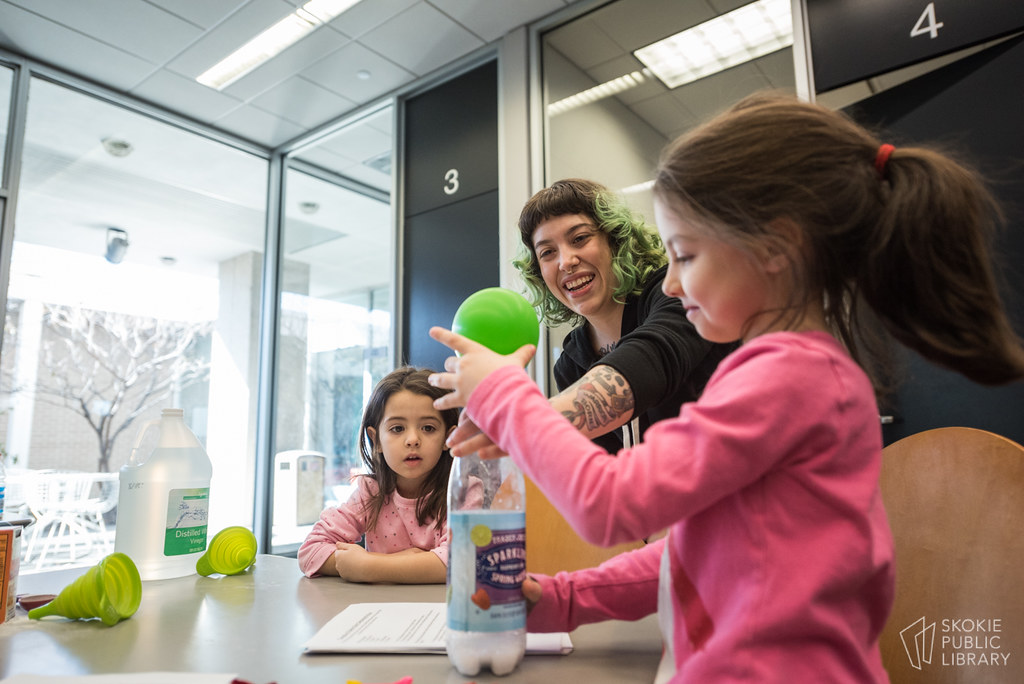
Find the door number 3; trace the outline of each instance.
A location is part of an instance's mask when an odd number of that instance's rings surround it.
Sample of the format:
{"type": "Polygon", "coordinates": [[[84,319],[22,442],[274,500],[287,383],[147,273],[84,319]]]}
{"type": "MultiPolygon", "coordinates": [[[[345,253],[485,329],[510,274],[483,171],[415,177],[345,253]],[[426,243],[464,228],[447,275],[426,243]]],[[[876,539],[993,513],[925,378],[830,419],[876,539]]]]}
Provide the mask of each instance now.
{"type": "Polygon", "coordinates": [[[934,2],[930,2],[926,7],[924,11],[917,21],[910,33],[911,38],[927,34],[932,39],[938,38],[938,29],[943,27],[944,23],[936,21],[934,2]]]}
{"type": "Polygon", "coordinates": [[[459,177],[458,170],[453,168],[448,170],[445,174],[445,183],[443,187],[443,190],[446,195],[453,195],[459,190],[459,177]]]}

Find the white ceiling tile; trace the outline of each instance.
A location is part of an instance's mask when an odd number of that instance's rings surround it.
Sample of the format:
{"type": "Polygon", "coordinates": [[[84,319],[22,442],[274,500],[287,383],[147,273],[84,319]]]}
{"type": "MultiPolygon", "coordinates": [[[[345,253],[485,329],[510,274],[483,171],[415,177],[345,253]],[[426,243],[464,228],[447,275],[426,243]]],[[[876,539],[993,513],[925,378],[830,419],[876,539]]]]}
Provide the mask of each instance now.
{"type": "Polygon", "coordinates": [[[206,33],[183,53],[167,64],[168,68],[190,78],[195,78],[263,31],[294,11],[294,7],[284,0],[252,0],[243,7],[214,28],[206,33]]]}
{"type": "MultiPolygon", "coordinates": [[[[631,74],[644,68],[643,64],[630,54],[626,53],[614,59],[596,66],[587,71],[596,83],[604,83],[615,79],[627,74],[631,74]]],[[[647,99],[665,93],[667,89],[657,78],[652,75],[639,85],[616,95],[622,102],[629,103],[647,99]]]]}
{"type": "Polygon", "coordinates": [[[231,131],[244,138],[270,148],[277,147],[297,136],[306,130],[300,126],[252,106],[243,105],[215,121],[213,125],[231,131]]]}
{"type": "Polygon", "coordinates": [[[593,21],[624,50],[631,51],[639,48],[717,16],[716,12],[703,0],[629,0],[610,4],[593,13],[593,21]]]}
{"type": "Polygon", "coordinates": [[[139,98],[178,112],[200,121],[211,122],[240,106],[242,101],[202,85],[196,81],[164,69],[157,72],[132,89],[131,93],[139,98]]]}
{"type": "Polygon", "coordinates": [[[391,149],[392,139],[390,134],[381,132],[370,126],[365,125],[349,126],[319,144],[320,148],[330,151],[342,157],[361,163],[373,158],[383,152],[391,149]]]}
{"type": "Polygon", "coordinates": [[[631,109],[655,129],[664,132],[672,132],[666,137],[669,141],[674,137],[673,133],[687,129],[697,123],[698,119],[690,111],[667,92],[659,96],[631,104],[631,109]]]}
{"type": "Polygon", "coordinates": [[[768,82],[752,63],[746,63],[679,87],[671,91],[673,97],[702,120],[715,115],[728,106],[754,91],[768,87],[768,82]]]}
{"type": "Polygon", "coordinates": [[[295,156],[296,158],[310,163],[325,169],[344,175],[343,169],[359,164],[356,160],[340,155],[331,150],[325,148],[320,145],[318,145],[303,150],[295,156]]]}
{"type": "Polygon", "coordinates": [[[387,57],[413,73],[423,75],[483,45],[482,41],[429,5],[420,3],[363,36],[359,41],[377,52],[387,57]]]}
{"type": "Polygon", "coordinates": [[[248,100],[278,84],[287,78],[294,75],[350,42],[348,38],[327,27],[320,27],[295,44],[285,50],[228,86],[224,91],[242,100],[248,100]]]}
{"type": "Polygon", "coordinates": [[[786,48],[764,56],[754,61],[754,64],[766,79],[771,87],[795,91],[795,70],[792,48],[786,48]]]}
{"type": "Polygon", "coordinates": [[[4,48],[104,84],[116,90],[126,90],[155,70],[156,65],[139,57],[96,40],[27,11],[4,2],[0,7],[0,47],[4,48]]]}
{"type": "Polygon", "coordinates": [[[753,0],[707,0],[713,6],[717,13],[722,14],[727,13],[747,4],[748,4],[753,0]]]}
{"type": "Polygon", "coordinates": [[[363,0],[347,10],[329,23],[330,27],[341,32],[347,36],[356,38],[379,26],[388,20],[408,9],[422,0],[363,0]]]}
{"type": "Polygon", "coordinates": [[[390,137],[394,129],[394,112],[391,107],[387,107],[362,119],[360,121],[370,128],[386,134],[390,137]]]}
{"type": "Polygon", "coordinates": [[[413,74],[358,43],[350,43],[316,63],[303,70],[300,75],[356,102],[365,103],[397,88],[413,79],[413,74]],[[368,79],[360,79],[357,74],[364,70],[370,74],[368,79]]]}
{"type": "Polygon", "coordinates": [[[502,2],[496,3],[491,0],[432,0],[433,5],[464,26],[489,44],[516,28],[564,7],[562,0],[518,0],[514,2],[502,2]]]}
{"type": "MultiPolygon", "coordinates": [[[[382,172],[357,161],[340,156],[331,151],[318,148],[314,148],[297,155],[302,160],[382,191],[390,193],[392,184],[390,174],[382,172]]],[[[389,152],[389,147],[384,150],[389,152]]]]}
{"type": "Polygon", "coordinates": [[[213,26],[245,4],[249,0],[203,0],[199,3],[195,0],[156,0],[161,8],[202,28],[207,29],[213,26]]]}
{"type": "Polygon", "coordinates": [[[544,41],[581,69],[587,69],[615,58],[622,54],[622,50],[611,37],[606,34],[590,17],[585,17],[544,34],[544,41]]]}
{"type": "Polygon", "coordinates": [[[307,128],[313,128],[339,116],[343,113],[352,109],[356,103],[316,84],[300,78],[293,78],[283,82],[252,100],[250,104],[297,123],[307,128]]]}
{"type": "Polygon", "coordinates": [[[391,176],[369,167],[364,164],[355,164],[339,170],[342,175],[367,185],[387,192],[391,192],[391,176]]]}
{"type": "MultiPolygon", "coordinates": [[[[162,63],[177,54],[183,47],[197,38],[201,32],[200,28],[143,0],[92,0],[85,2],[74,0],[47,0],[46,7],[49,16],[59,24],[152,62],[162,63]]],[[[25,0],[7,0],[32,12],[40,3],[25,0]]]]}

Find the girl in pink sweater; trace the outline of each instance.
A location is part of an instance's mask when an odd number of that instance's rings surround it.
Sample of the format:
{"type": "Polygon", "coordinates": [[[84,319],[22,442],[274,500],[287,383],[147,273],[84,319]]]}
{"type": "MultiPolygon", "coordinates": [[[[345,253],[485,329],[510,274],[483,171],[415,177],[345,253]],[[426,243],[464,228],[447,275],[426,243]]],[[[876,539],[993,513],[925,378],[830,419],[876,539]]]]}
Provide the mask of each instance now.
{"type": "Polygon", "coordinates": [[[341,506],[325,510],[298,551],[299,566],[307,576],[334,575],[353,582],[444,583],[447,564],[446,496],[452,457],[444,442],[457,423],[458,409],[435,409],[433,401],[447,392],[428,384],[429,370],[403,366],[383,378],[376,386],[364,412],[360,432],[360,453],[369,473],[357,477],[357,489],[341,506]],[[365,537],[365,547],[357,543],[365,537]]]}
{"type": "MultiPolygon", "coordinates": [[[[664,154],[655,179],[655,217],[670,260],[662,289],[679,300],[701,336],[715,342],[741,341],[741,346],[719,365],[698,401],[684,405],[679,416],[650,426],[642,443],[613,456],[599,449],[553,409],[522,369],[534,352],[531,346],[505,357],[439,327],[430,335],[458,352],[430,382],[455,391],[434,403],[439,409],[465,405],[467,417],[515,460],[584,538],[603,545],[641,539],[668,526],[667,537],[595,568],[524,582],[524,593],[534,602],[527,626],[532,631],[559,631],[601,619],[635,619],[657,611],[666,647],[658,682],[886,682],[877,642],[893,599],[893,546],[878,485],[882,445],[879,413],[869,372],[877,367],[886,333],[926,357],[983,384],[1006,383],[1024,378],[1024,349],[1007,320],[992,274],[987,235],[998,213],[991,197],[973,173],[942,155],[922,148],[893,148],[838,113],[788,97],[756,95],[674,142],[664,154]]],[[[449,441],[456,457],[466,436],[456,431],[449,441]]]]}

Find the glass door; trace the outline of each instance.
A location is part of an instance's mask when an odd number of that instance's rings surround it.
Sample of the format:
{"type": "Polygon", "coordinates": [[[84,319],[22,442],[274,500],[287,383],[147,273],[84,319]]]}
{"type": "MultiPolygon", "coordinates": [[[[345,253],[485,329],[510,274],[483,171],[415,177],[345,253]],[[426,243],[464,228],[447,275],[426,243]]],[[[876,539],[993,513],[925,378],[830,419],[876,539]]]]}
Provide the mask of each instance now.
{"type": "Polygon", "coordinates": [[[358,435],[363,407],[377,381],[392,369],[392,304],[394,256],[391,192],[392,108],[387,108],[348,124],[322,141],[289,157],[285,174],[281,291],[279,302],[275,408],[276,415],[273,496],[273,553],[290,553],[299,546],[323,510],[348,499],[352,475],[363,470],[358,448],[358,435]]]}

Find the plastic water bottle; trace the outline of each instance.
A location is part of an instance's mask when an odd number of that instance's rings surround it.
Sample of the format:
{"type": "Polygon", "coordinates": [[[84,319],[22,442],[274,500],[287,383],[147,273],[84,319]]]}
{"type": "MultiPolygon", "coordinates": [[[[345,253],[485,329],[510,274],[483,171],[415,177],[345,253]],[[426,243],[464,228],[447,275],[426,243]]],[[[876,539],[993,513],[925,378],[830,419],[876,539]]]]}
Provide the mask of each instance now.
{"type": "Polygon", "coordinates": [[[525,538],[525,487],[522,474],[509,457],[487,460],[471,455],[455,459],[450,474],[448,496],[448,521],[450,540],[447,582],[447,655],[454,666],[463,676],[474,676],[486,665],[496,675],[508,674],[514,670],[525,654],[526,634],[526,603],[521,590],[526,573],[525,538]]]}
{"type": "Polygon", "coordinates": [[[184,423],[182,409],[164,409],[159,420],[149,421],[140,431],[128,462],[120,469],[115,551],[128,555],[138,568],[142,580],[164,579],[184,576],[196,573],[196,563],[206,550],[210,482],[212,474],[212,465],[200,442],[184,423]],[[145,434],[153,426],[159,426],[159,439],[156,447],[143,462],[138,459],[137,454],[145,434]]]}

